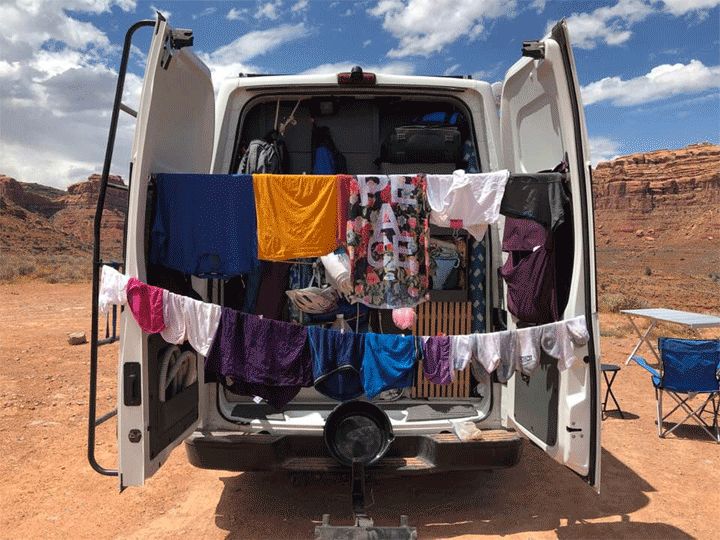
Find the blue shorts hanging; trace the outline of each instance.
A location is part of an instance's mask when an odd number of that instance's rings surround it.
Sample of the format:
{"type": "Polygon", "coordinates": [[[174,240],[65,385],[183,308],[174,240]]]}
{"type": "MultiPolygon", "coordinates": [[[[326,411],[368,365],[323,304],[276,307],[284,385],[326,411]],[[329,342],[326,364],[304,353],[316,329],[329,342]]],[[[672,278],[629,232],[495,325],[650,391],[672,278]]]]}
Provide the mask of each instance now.
{"type": "Polygon", "coordinates": [[[416,358],[415,337],[392,334],[377,334],[367,333],[365,337],[365,344],[361,372],[366,396],[371,399],[386,390],[402,389],[413,385],[416,358]]]}
{"type": "Polygon", "coordinates": [[[333,399],[340,401],[345,401],[359,397],[364,393],[360,371],[364,348],[364,334],[349,332],[344,333],[334,330],[327,330],[320,327],[308,327],[307,331],[313,363],[314,386],[317,391],[333,399]]]}

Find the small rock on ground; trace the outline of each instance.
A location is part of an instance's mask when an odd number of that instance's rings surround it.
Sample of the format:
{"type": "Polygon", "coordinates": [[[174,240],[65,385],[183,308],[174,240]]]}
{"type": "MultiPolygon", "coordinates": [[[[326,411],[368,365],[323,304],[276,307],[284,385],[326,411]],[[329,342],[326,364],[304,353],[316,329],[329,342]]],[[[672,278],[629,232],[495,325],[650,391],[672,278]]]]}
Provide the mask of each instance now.
{"type": "Polygon", "coordinates": [[[78,345],[87,343],[86,333],[82,332],[74,332],[68,334],[68,343],[71,345],[78,345]]]}

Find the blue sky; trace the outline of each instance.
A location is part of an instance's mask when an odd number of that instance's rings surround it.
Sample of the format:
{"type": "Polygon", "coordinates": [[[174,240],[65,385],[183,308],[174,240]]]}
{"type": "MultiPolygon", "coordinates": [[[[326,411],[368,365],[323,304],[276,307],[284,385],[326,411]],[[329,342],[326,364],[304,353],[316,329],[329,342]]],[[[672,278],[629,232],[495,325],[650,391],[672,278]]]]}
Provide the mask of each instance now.
{"type": "MultiPolygon", "coordinates": [[[[370,0],[363,2],[288,0],[219,1],[55,0],[19,0],[0,4],[5,31],[0,38],[0,132],[0,171],[25,181],[35,181],[63,187],[101,169],[117,65],[125,29],[135,20],[153,17],[156,8],[166,13],[172,26],[194,29],[196,51],[211,67],[215,81],[242,71],[281,73],[346,69],[355,64],[391,72],[422,74],[468,74],[491,82],[502,80],[504,72],[518,57],[522,40],[540,38],[554,21],[568,17],[595,162],[630,152],[679,147],[698,141],[720,142],[720,0],[612,0],[608,1],[496,0],[370,0]]],[[[127,88],[129,102],[138,98],[149,38],[143,36],[133,54],[127,88]]],[[[124,123],[119,132],[115,170],[125,174],[132,132],[130,123],[124,123]]]]}

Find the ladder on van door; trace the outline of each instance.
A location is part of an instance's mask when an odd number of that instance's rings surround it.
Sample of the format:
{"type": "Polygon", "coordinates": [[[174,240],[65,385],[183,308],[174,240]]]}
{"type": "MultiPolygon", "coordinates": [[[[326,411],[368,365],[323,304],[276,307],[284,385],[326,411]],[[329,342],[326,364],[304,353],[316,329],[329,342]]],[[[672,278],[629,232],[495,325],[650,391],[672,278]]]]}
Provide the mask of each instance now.
{"type": "MultiPolygon", "coordinates": [[[[97,462],[95,455],[95,444],[96,428],[117,415],[117,408],[97,418],[97,392],[98,350],[100,346],[112,343],[120,339],[117,332],[118,318],[117,306],[113,306],[111,315],[106,316],[105,325],[105,336],[101,339],[99,335],[99,314],[98,295],[100,283],[100,272],[102,265],[106,264],[124,271],[124,261],[103,261],[101,257],[101,232],[106,193],[108,188],[126,191],[129,197],[130,186],[132,181],[132,162],[130,166],[127,186],[108,182],[117,130],[120,110],[136,118],[138,113],[122,101],[132,39],[136,31],[144,27],[155,27],[156,20],[143,20],[135,23],[126,32],[119,69],[103,168],[100,183],[93,232],[92,297],[92,318],[90,348],[90,372],[88,410],[88,460],[92,468],[101,475],[110,476],[118,476],[118,470],[104,467],[97,462]]],[[[124,257],[127,235],[127,213],[126,211],[123,228],[122,252],[124,257]]]]}

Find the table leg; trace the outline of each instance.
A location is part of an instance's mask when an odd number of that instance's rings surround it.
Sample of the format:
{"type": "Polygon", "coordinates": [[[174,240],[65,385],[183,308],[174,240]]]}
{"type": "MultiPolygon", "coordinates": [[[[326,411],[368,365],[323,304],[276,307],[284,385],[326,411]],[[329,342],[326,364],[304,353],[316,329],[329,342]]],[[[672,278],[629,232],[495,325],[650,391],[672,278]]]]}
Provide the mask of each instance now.
{"type": "Polygon", "coordinates": [[[657,322],[653,320],[644,333],[638,328],[631,316],[627,315],[632,326],[636,333],[640,338],[639,340],[625,361],[625,365],[628,365],[633,356],[635,355],[643,343],[646,343],[657,360],[660,364],[660,359],[651,342],[647,340],[647,337],[656,326],[657,322]]]}

